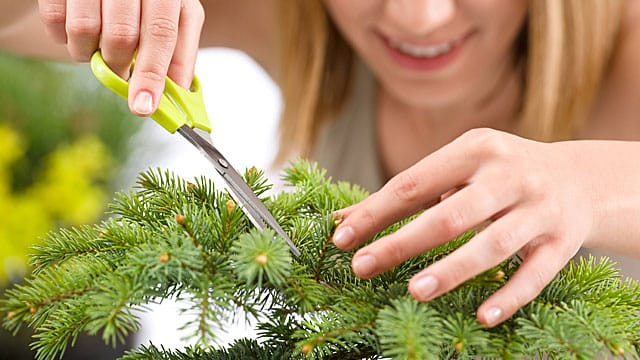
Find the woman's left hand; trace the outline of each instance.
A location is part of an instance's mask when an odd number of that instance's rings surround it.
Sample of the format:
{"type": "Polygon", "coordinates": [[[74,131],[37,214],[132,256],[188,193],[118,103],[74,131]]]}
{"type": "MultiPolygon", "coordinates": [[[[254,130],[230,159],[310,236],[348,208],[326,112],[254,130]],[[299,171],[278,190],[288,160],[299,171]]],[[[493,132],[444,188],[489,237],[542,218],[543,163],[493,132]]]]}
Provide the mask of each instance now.
{"type": "MultiPolygon", "coordinates": [[[[611,170],[629,163],[620,153],[632,148],[637,152],[638,146],[632,143],[595,141],[573,141],[553,143],[540,143],[490,129],[476,129],[468,132],[393,178],[380,190],[360,203],[339,211],[344,218],[334,235],[334,242],[340,249],[354,249],[391,224],[427,208],[418,217],[397,231],[358,250],[353,257],[352,268],[358,276],[368,278],[381,273],[410,258],[444,243],[466,231],[490,220],[489,225],[466,244],[414,276],[409,282],[409,291],[417,300],[427,301],[455,288],[465,281],[499,264],[518,251],[524,262],[505,285],[483,303],[478,310],[478,320],[486,326],[493,326],[505,320],[538,295],[582,246],[613,247],[617,244],[597,244],[595,240],[611,235],[606,229],[622,225],[619,220],[604,220],[606,211],[617,211],[610,204],[618,186],[631,186],[639,180],[622,180],[611,170]],[[435,206],[427,207],[439,200],[435,206]]],[[[635,205],[638,209],[638,189],[635,185],[635,205]]],[[[628,246],[639,252],[637,242],[628,246]]]]}

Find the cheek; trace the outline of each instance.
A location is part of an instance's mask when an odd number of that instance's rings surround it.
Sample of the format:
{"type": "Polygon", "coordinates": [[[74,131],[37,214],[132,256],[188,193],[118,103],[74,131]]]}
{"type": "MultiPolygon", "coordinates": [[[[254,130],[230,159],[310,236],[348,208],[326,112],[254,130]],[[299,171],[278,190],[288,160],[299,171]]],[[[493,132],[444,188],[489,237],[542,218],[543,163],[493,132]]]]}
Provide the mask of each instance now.
{"type": "Polygon", "coordinates": [[[323,0],[328,13],[345,38],[353,42],[361,41],[364,33],[371,25],[376,23],[376,15],[381,7],[383,0],[323,0]]]}
{"type": "Polygon", "coordinates": [[[339,28],[347,30],[352,25],[362,11],[363,6],[359,4],[359,1],[331,0],[324,0],[325,6],[330,16],[339,28]]]}
{"type": "MultiPolygon", "coordinates": [[[[480,66],[490,73],[504,69],[505,65],[512,64],[516,43],[526,23],[527,6],[527,2],[523,0],[495,0],[493,1],[486,1],[482,4],[490,3],[495,6],[489,6],[483,7],[478,5],[473,9],[477,11],[473,15],[477,22],[478,26],[478,38],[474,42],[471,51],[473,60],[465,65],[470,68],[480,66]]],[[[498,74],[491,74],[494,76],[498,74]]]]}
{"type": "Polygon", "coordinates": [[[495,0],[491,1],[486,1],[486,7],[478,6],[478,12],[477,17],[482,20],[483,26],[486,30],[488,40],[492,40],[496,47],[503,48],[510,48],[525,25],[528,3],[526,0],[495,0]]]}

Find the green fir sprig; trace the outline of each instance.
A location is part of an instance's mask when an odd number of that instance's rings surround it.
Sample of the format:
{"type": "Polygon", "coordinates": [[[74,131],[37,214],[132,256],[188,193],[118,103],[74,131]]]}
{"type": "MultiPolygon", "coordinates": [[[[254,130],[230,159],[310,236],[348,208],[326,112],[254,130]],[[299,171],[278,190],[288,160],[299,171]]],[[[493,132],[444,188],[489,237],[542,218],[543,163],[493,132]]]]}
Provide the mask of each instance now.
{"type": "MultiPolygon", "coordinates": [[[[173,352],[151,344],[129,352],[123,359],[397,359],[547,358],[558,359],[587,359],[605,357],[638,358],[640,347],[640,282],[622,279],[611,260],[587,258],[570,263],[538,297],[498,327],[486,328],[477,322],[475,311],[480,304],[514,274],[520,263],[516,256],[430,302],[420,303],[408,296],[407,281],[412,275],[458,248],[473,237],[472,231],[412,259],[370,280],[355,277],[349,266],[353,252],[338,250],[332,243],[332,233],[340,221],[333,212],[364,199],[368,194],[356,185],[333,181],[315,164],[299,160],[284,171],[284,178],[292,188],[268,198],[265,194],[271,188],[263,173],[251,167],[244,176],[303,254],[293,258],[285,242],[269,230],[255,230],[231,197],[205,176],[188,183],[167,171],[153,170],[140,175],[137,188],[126,194],[119,194],[111,207],[113,217],[99,225],[60,230],[50,234],[32,258],[33,274],[25,283],[8,290],[0,305],[4,315],[3,325],[15,333],[23,324],[35,330],[33,346],[37,359],[60,359],[81,331],[101,337],[112,346],[140,328],[139,316],[149,304],[177,298],[188,315],[183,326],[197,342],[195,346],[173,352]],[[239,312],[257,324],[257,339],[241,339],[228,346],[217,345],[217,336],[239,312]]],[[[399,229],[409,218],[382,231],[373,240],[399,229]]]]}

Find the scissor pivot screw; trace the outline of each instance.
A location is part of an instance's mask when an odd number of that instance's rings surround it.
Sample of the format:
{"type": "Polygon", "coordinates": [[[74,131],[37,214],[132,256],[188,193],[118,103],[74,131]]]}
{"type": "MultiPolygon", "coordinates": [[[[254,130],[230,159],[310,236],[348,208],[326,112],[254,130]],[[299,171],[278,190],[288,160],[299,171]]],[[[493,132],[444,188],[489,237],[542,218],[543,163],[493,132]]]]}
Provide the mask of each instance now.
{"type": "Polygon", "coordinates": [[[218,161],[221,166],[228,169],[229,165],[224,159],[219,159],[218,161]]]}

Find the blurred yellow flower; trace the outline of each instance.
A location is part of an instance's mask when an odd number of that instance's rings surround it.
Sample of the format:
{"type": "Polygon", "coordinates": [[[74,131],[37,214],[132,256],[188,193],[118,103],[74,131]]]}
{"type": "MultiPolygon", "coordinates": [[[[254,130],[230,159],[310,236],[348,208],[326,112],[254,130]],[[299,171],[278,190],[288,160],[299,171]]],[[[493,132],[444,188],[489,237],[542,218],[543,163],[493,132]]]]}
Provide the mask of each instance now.
{"type": "Polygon", "coordinates": [[[0,144],[3,144],[0,156],[0,286],[11,280],[19,280],[28,272],[27,256],[30,252],[30,246],[55,227],[85,224],[96,221],[103,212],[107,197],[104,183],[107,179],[112,160],[106,147],[95,136],[86,136],[51,153],[37,179],[30,187],[18,192],[12,191],[12,181],[11,166],[22,158],[24,151],[18,133],[6,126],[0,125],[0,144]]]}

